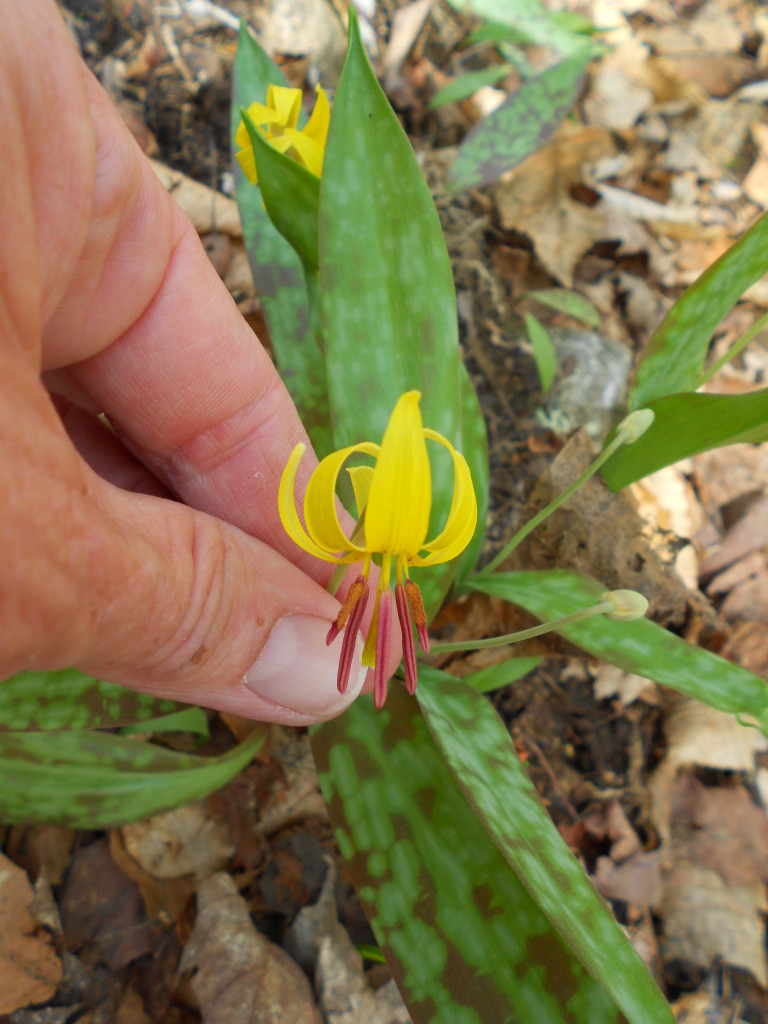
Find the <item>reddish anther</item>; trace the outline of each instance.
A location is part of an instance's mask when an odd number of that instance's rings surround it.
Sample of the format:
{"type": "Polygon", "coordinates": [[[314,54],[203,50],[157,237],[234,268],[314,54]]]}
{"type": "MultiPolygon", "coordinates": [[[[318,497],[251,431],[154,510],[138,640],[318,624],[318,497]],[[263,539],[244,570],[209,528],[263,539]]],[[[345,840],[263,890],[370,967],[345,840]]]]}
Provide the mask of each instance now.
{"type": "Polygon", "coordinates": [[[377,626],[374,680],[374,704],[377,710],[382,708],[386,700],[387,694],[387,668],[390,642],[392,597],[391,592],[388,588],[380,592],[379,596],[377,626]]]}
{"type": "Polygon", "coordinates": [[[404,588],[413,621],[416,627],[422,649],[425,654],[429,654],[429,639],[427,627],[427,618],[421,594],[418,585],[410,580],[406,580],[404,588]]]}
{"type": "Polygon", "coordinates": [[[395,589],[396,604],[402,638],[403,656],[406,686],[409,693],[413,694],[416,689],[418,678],[416,657],[409,605],[403,585],[398,583],[395,589]]]}
{"type": "Polygon", "coordinates": [[[357,635],[367,605],[369,592],[367,584],[356,602],[346,623],[337,676],[337,687],[340,693],[344,694],[347,690],[356,643],[357,635]]]}

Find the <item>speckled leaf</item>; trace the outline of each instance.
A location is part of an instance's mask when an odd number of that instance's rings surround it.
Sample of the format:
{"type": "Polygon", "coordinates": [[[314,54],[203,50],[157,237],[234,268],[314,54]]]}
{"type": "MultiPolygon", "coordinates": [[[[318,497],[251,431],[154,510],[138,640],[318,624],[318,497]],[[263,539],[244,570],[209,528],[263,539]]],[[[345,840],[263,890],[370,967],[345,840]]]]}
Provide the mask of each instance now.
{"type": "Polygon", "coordinates": [[[673,1024],[674,1016],[653,979],[553,824],[516,754],[508,730],[490,703],[471,687],[435,669],[422,668],[417,697],[429,729],[467,800],[520,880],[562,938],[594,979],[609,992],[631,1024],[673,1024]]]}
{"type": "Polygon", "coordinates": [[[49,672],[24,672],[0,683],[0,731],[26,731],[75,730],[109,728],[137,723],[145,723],[158,716],[172,713],[189,707],[174,701],[136,692],[119,685],[102,681],[72,668],[49,672]]]}
{"type": "Polygon", "coordinates": [[[478,89],[494,85],[508,75],[513,69],[511,64],[498,64],[475,71],[469,72],[452,80],[436,92],[429,102],[427,109],[432,110],[451,103],[458,103],[472,96],[478,89]]]}
{"type": "Polygon", "coordinates": [[[523,298],[532,299],[549,308],[562,312],[588,326],[599,328],[601,323],[600,315],[596,308],[586,297],[575,291],[563,288],[553,288],[530,291],[523,298]]]}
{"type": "MultiPolygon", "coordinates": [[[[595,617],[561,629],[560,633],[586,651],[626,670],[652,679],[725,712],[755,717],[768,736],[768,683],[746,670],[710,652],[690,644],[647,619],[625,622],[612,621],[602,617],[595,617]]],[[[474,577],[466,586],[507,600],[524,608],[542,620],[558,618],[597,603],[606,588],[600,582],[587,575],[564,570],[493,573],[474,577]]]]}
{"type": "Polygon", "coordinates": [[[544,145],[572,108],[577,97],[589,58],[589,45],[582,42],[574,53],[522,85],[500,106],[471,130],[462,142],[448,176],[448,186],[452,191],[485,185],[493,181],[544,145]]]}
{"type": "Polygon", "coordinates": [[[59,823],[78,828],[110,828],[198,800],[224,785],[250,762],[262,745],[266,734],[256,733],[223,755],[209,758],[183,754],[135,739],[109,734],[88,731],[49,733],[0,733],[0,821],[6,824],[37,822],[59,823]]]}
{"type": "Polygon", "coordinates": [[[313,731],[313,748],[338,845],[348,862],[354,883],[415,1024],[583,1024],[588,1021],[609,1024],[623,1020],[605,991],[595,984],[553,929],[501,854],[463,796],[429,732],[416,702],[395,684],[384,710],[376,713],[369,697],[360,699],[344,716],[313,731]]]}
{"type": "Polygon", "coordinates": [[[530,657],[511,657],[504,661],[473,672],[463,678],[463,683],[472,686],[477,692],[487,693],[513,683],[535,669],[543,661],[542,657],[532,656],[530,657]]]}
{"type": "Polygon", "coordinates": [[[668,396],[649,403],[646,407],[655,411],[654,423],[636,443],[621,447],[606,463],[602,471],[607,483],[615,491],[663,467],[706,450],[734,443],[758,443],[768,441],[768,390],[735,395],[721,395],[686,393],[668,396]]]}
{"type": "MultiPolygon", "coordinates": [[[[304,273],[299,257],[274,226],[264,208],[260,189],[247,181],[237,162],[233,161],[236,194],[253,279],[269,330],[269,337],[278,367],[319,455],[324,455],[332,450],[324,359],[319,343],[311,328],[309,305],[304,273]]],[[[248,107],[253,101],[264,102],[269,83],[287,84],[282,73],[251,36],[246,26],[241,26],[234,69],[231,131],[233,140],[240,122],[240,107],[248,107]]],[[[302,114],[300,125],[306,121],[302,114]]]]}
{"type": "Polygon", "coordinates": [[[557,19],[536,0],[457,0],[448,0],[453,7],[462,11],[470,12],[486,20],[518,29],[531,41],[564,54],[569,54],[580,42],[568,29],[560,26],[557,19]]]}
{"type": "MultiPolygon", "coordinates": [[[[437,213],[411,146],[377,81],[364,52],[355,15],[351,7],[348,54],[335,98],[326,148],[320,194],[320,285],[334,443],[337,448],[365,440],[379,441],[400,393],[415,388],[421,391],[423,421],[462,449],[457,314],[451,267],[437,213]]],[[[440,529],[447,515],[453,487],[451,459],[436,445],[430,445],[430,457],[434,451],[432,533],[440,529]]],[[[420,585],[429,577],[427,600],[432,606],[448,586],[456,567],[449,565],[420,573],[420,585]]]]}
{"type": "Polygon", "coordinates": [[[747,289],[768,270],[768,215],[765,215],[733,246],[700,276],[697,280],[671,308],[651,338],[641,358],[630,395],[630,408],[637,409],[660,397],[696,389],[699,385],[713,333],[720,322],[747,289]]]}
{"type": "Polygon", "coordinates": [[[469,465],[478,505],[478,518],[475,533],[469,544],[458,560],[455,578],[455,586],[460,586],[462,582],[475,568],[481,553],[485,536],[489,496],[489,463],[487,430],[478,398],[466,368],[460,363],[460,388],[462,407],[462,436],[463,452],[469,465]]]}
{"type": "Polygon", "coordinates": [[[206,712],[200,707],[189,706],[179,711],[143,722],[125,726],[119,729],[119,734],[125,736],[145,733],[154,735],[169,732],[185,732],[190,733],[198,737],[198,743],[204,742],[210,735],[209,721],[206,712]]]}
{"type": "Polygon", "coordinates": [[[557,371],[557,354],[548,332],[536,317],[527,312],[524,316],[525,329],[532,349],[541,387],[543,393],[548,392],[555,378],[557,371]]]}

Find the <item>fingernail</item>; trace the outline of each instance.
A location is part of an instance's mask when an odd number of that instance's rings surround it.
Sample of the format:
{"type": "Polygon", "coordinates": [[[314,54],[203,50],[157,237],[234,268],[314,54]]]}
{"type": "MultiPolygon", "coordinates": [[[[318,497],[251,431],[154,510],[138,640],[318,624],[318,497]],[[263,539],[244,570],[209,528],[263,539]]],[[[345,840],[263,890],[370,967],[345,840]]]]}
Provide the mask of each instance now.
{"type": "Polygon", "coordinates": [[[341,642],[326,646],[328,621],[313,616],[291,615],[277,620],[258,659],[245,675],[245,684],[256,694],[276,704],[301,713],[331,715],[342,710],[352,702],[362,688],[367,672],[361,663],[363,650],[363,638],[358,635],[349,688],[342,697],[337,690],[337,673],[341,642]]]}

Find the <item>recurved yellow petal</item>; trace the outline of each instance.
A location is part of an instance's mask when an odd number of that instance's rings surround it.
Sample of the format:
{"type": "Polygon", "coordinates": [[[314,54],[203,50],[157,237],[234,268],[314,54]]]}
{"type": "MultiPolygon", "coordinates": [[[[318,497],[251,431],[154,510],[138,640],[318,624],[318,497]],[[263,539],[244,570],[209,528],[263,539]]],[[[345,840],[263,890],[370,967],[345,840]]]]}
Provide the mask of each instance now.
{"type": "Polygon", "coordinates": [[[419,404],[420,392],[411,390],[400,397],[390,418],[384,436],[371,483],[366,516],[366,542],[370,550],[415,555],[424,546],[431,509],[431,474],[419,404]]]}
{"type": "Polygon", "coordinates": [[[460,453],[441,435],[434,431],[427,429],[424,434],[430,439],[442,444],[451,454],[454,468],[454,488],[450,510],[444,528],[435,538],[424,545],[429,555],[416,559],[416,564],[424,566],[449,561],[462,552],[473,536],[477,520],[477,504],[469,467],[464,456],[460,453]]]}
{"type": "Polygon", "coordinates": [[[348,539],[339,522],[336,507],[336,487],[339,474],[345,461],[353,454],[357,452],[374,456],[378,454],[379,446],[368,442],[364,442],[335,451],[322,460],[312,474],[306,491],[304,505],[304,515],[308,533],[313,541],[328,552],[356,551],[359,557],[365,554],[366,548],[357,546],[348,539]]]}
{"type": "Polygon", "coordinates": [[[345,561],[318,546],[307,533],[301,523],[295,506],[295,480],[298,468],[307,446],[299,443],[293,450],[284,470],[281,479],[278,498],[278,508],[281,521],[286,532],[296,544],[311,555],[327,562],[338,563],[345,561]]]}
{"type": "Polygon", "coordinates": [[[370,486],[374,470],[371,466],[361,466],[359,467],[351,467],[347,469],[352,484],[358,517],[361,517],[367,504],[370,490],[370,486]]]}

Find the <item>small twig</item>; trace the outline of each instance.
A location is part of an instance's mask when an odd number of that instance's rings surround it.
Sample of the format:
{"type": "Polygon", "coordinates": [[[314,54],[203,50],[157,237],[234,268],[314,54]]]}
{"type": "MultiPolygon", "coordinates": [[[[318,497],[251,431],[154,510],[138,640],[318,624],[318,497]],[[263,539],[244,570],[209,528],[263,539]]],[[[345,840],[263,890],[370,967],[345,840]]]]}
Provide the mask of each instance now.
{"type": "Polygon", "coordinates": [[[542,750],[536,742],[524,733],[520,734],[526,747],[530,748],[539,760],[543,769],[547,775],[553,788],[564,805],[574,822],[579,822],[579,815],[567,796],[564,791],[550,763],[542,750]]]}

